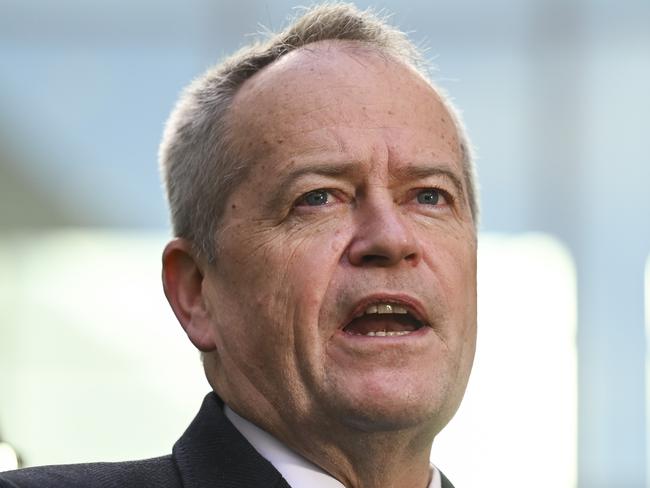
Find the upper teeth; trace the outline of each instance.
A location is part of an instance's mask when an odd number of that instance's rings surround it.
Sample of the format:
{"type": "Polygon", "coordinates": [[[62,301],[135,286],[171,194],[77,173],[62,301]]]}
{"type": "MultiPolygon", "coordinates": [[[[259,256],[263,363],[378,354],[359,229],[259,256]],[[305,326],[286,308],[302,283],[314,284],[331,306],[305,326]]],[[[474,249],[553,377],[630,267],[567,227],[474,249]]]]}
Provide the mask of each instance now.
{"type": "Polygon", "coordinates": [[[409,312],[403,307],[398,305],[385,303],[375,304],[369,306],[365,309],[364,314],[406,314],[409,312]]]}

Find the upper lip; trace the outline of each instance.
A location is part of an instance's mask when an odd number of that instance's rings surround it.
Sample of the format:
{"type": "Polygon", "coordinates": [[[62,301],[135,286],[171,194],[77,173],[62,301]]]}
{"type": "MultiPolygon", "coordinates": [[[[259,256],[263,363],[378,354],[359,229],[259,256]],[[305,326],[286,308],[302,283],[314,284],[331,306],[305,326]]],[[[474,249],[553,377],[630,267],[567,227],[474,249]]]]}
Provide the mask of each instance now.
{"type": "Polygon", "coordinates": [[[358,301],[352,308],[350,312],[344,321],[341,328],[345,328],[353,320],[365,311],[370,305],[383,303],[399,305],[405,308],[411,316],[420,322],[425,326],[430,326],[430,322],[423,306],[421,302],[417,299],[408,295],[400,294],[373,294],[358,301]]]}

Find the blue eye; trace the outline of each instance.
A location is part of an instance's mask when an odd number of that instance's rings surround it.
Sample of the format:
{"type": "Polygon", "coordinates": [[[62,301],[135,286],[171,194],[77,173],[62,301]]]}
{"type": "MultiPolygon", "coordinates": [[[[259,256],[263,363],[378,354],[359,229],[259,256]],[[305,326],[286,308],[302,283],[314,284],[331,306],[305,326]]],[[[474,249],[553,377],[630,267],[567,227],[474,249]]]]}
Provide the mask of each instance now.
{"type": "Polygon", "coordinates": [[[426,189],[419,192],[417,196],[418,203],[429,205],[435,205],[439,204],[442,196],[440,191],[436,189],[426,189]]]}
{"type": "Polygon", "coordinates": [[[301,198],[298,204],[301,205],[301,204],[309,206],[319,206],[327,204],[329,199],[329,192],[320,188],[319,190],[315,190],[308,193],[301,198]]]}

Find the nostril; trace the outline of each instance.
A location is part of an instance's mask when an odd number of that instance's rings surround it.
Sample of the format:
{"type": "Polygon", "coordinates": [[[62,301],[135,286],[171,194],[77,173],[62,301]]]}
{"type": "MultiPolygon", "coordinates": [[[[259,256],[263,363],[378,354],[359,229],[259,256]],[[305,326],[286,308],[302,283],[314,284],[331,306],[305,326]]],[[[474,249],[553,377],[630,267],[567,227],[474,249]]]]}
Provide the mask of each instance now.
{"type": "Polygon", "coordinates": [[[404,257],[405,260],[411,262],[417,261],[417,253],[412,253],[404,257]]]}
{"type": "MultiPolygon", "coordinates": [[[[398,261],[391,257],[392,256],[377,254],[366,254],[361,257],[361,265],[390,266],[398,261]]],[[[403,257],[404,260],[410,263],[415,264],[418,259],[417,253],[412,253],[403,257]]]]}
{"type": "Polygon", "coordinates": [[[377,264],[388,263],[390,259],[386,256],[375,254],[371,254],[367,255],[363,255],[361,260],[363,264],[377,264]]]}

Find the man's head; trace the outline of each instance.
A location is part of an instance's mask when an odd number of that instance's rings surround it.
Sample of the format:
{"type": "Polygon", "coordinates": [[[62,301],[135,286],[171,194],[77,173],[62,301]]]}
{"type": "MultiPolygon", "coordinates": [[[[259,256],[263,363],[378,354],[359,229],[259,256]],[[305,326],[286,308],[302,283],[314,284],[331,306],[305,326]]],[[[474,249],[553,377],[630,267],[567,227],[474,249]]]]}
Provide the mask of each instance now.
{"type": "MultiPolygon", "coordinates": [[[[362,12],[348,4],[331,4],[314,8],[306,12],[285,30],[261,42],[245,47],[218,65],[210,69],[188,86],[180,98],[167,123],[160,149],[159,159],[169,205],[174,235],[188,239],[211,261],[215,258],[216,238],[219,234],[219,223],[225,207],[225,201],[234,187],[245,178],[247,170],[252,164],[236,146],[237,140],[247,135],[233,133],[229,123],[229,109],[236,94],[245,82],[258,72],[293,50],[323,40],[353,40],[415,67],[426,79],[425,63],[420,52],[401,32],[369,12],[362,12]]],[[[453,106],[438,87],[437,90],[457,127],[463,159],[464,176],[474,220],[478,219],[478,196],[470,145],[461,122],[453,106]]]]}
{"type": "MultiPolygon", "coordinates": [[[[162,150],[174,220],[183,216],[173,205],[196,198],[186,222],[174,221],[178,238],[167,246],[164,256],[164,283],[170,303],[193,343],[205,353],[205,368],[211,384],[230,406],[311,459],[316,458],[305,439],[335,442],[343,431],[377,432],[415,429],[432,438],[454,414],[465,389],[474,353],[476,317],[476,205],[465,139],[453,112],[425,77],[395,51],[380,44],[333,36],[293,48],[251,75],[235,89],[217,123],[199,119],[195,128],[184,104],[170,124],[162,150]],[[200,171],[183,166],[193,162],[180,152],[190,144],[200,144],[206,158],[200,171]],[[203,218],[213,219],[206,250],[199,229],[184,229],[203,218]],[[185,172],[201,177],[194,196],[190,183],[179,184],[185,172]],[[222,156],[239,162],[225,170],[222,156]],[[219,132],[224,140],[212,139],[219,132]],[[217,199],[210,192],[223,192],[217,199]]],[[[357,11],[345,6],[326,9],[327,16],[348,15],[350,25],[367,21],[357,11]]],[[[304,25],[311,25],[320,17],[314,12],[304,25]]],[[[389,37],[406,42],[392,30],[389,37]]],[[[215,102],[201,98],[192,104],[215,102]]],[[[210,75],[198,84],[210,84],[210,75]]]]}

